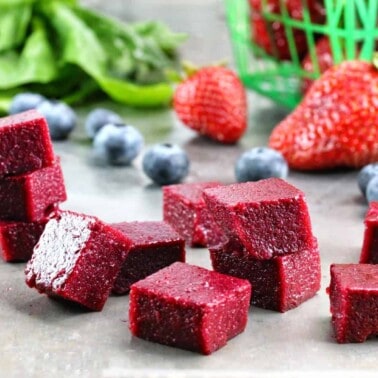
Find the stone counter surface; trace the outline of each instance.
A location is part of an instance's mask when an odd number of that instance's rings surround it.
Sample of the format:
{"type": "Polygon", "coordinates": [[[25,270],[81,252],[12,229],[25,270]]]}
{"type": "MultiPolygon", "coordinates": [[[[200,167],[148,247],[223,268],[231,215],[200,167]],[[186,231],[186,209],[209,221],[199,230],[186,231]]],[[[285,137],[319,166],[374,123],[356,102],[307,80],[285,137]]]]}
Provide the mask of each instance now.
{"type": "MultiPolygon", "coordinates": [[[[39,294],[24,284],[24,264],[7,264],[0,261],[0,377],[192,377],[274,377],[335,376],[352,377],[376,376],[378,343],[374,339],[362,344],[338,345],[334,340],[330,324],[329,300],[325,290],[329,282],[329,265],[333,262],[357,262],[362,244],[364,215],[367,207],[360,195],[356,182],[357,171],[340,171],[331,173],[313,174],[290,172],[288,180],[306,193],[313,224],[314,234],[318,237],[322,260],[322,288],[316,296],[298,308],[282,314],[251,307],[249,323],[245,332],[229,342],[227,346],[208,357],[132,338],[128,329],[128,296],[110,297],[103,311],[98,313],[86,312],[39,294]]],[[[128,168],[99,167],[92,164],[89,144],[84,140],[83,117],[95,104],[78,109],[82,121],[69,142],[55,143],[56,154],[60,155],[69,199],[62,208],[95,215],[108,222],[140,220],[159,220],[162,216],[162,200],[161,189],[151,184],[141,170],[141,158],[128,168]]],[[[198,137],[180,124],[169,110],[150,110],[141,112],[110,103],[96,104],[111,108],[121,113],[125,120],[139,128],[145,135],[147,144],[163,141],[177,143],[185,148],[191,160],[191,167],[188,182],[218,180],[224,183],[234,183],[234,163],[240,153],[250,147],[266,144],[270,130],[287,112],[257,95],[249,94],[250,124],[247,134],[240,143],[234,146],[223,146],[198,137]]],[[[150,18],[160,19],[170,24],[174,30],[189,32],[190,39],[181,51],[184,57],[201,63],[232,56],[221,1],[177,0],[110,1],[88,0],[84,3],[127,20],[150,18]]],[[[209,255],[207,249],[188,249],[187,262],[210,268],[209,255]]]]}

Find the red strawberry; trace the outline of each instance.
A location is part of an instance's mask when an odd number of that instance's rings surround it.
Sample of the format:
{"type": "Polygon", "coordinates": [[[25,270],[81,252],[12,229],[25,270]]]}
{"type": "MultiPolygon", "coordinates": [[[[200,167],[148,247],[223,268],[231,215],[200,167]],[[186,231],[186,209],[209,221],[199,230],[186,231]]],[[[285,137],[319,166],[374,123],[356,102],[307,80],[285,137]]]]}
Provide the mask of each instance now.
{"type": "MultiPolygon", "coordinates": [[[[288,41],[284,25],[281,21],[269,21],[263,12],[267,12],[277,14],[281,14],[280,0],[267,0],[265,5],[264,0],[249,0],[251,11],[251,24],[252,40],[269,54],[283,60],[291,59],[291,55],[288,41]]],[[[325,11],[322,0],[308,0],[307,5],[312,23],[324,23],[325,19],[325,11]]],[[[303,0],[283,0],[286,6],[290,18],[296,20],[303,20],[303,0]]],[[[299,57],[302,57],[307,51],[307,43],[305,31],[297,28],[292,29],[296,47],[299,57]]]]}
{"type": "Polygon", "coordinates": [[[199,70],[179,85],[176,90],[174,95],[173,104],[177,115],[184,124],[204,135],[223,143],[234,143],[242,136],[246,129],[247,125],[247,117],[246,94],[245,90],[241,82],[234,72],[224,67],[213,66],[203,68],[199,70]]]}
{"type": "Polygon", "coordinates": [[[313,170],[340,167],[361,167],[369,163],[378,161],[378,69],[371,63],[360,61],[349,61],[330,68],[317,80],[313,84],[299,106],[273,130],[269,142],[269,146],[281,152],[292,168],[303,170],[313,170]]]}
{"type": "MultiPolygon", "coordinates": [[[[316,44],[315,51],[318,63],[320,73],[324,72],[334,64],[331,45],[328,37],[322,37],[316,44]]],[[[314,65],[309,53],[305,57],[302,62],[302,67],[305,71],[310,72],[314,72],[314,65]]],[[[306,93],[314,81],[314,79],[307,78],[303,78],[302,83],[302,92],[306,93]]]]}

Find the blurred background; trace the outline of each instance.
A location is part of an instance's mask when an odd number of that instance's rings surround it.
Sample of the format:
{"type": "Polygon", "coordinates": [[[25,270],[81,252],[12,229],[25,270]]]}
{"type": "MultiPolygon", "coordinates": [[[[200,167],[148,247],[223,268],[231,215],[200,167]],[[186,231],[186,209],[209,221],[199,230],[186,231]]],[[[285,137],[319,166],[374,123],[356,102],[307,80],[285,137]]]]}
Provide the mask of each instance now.
{"type": "Polygon", "coordinates": [[[230,60],[232,55],[226,23],[224,1],[220,0],[135,0],[128,1],[116,0],[111,1],[93,0],[83,0],[80,4],[89,6],[104,13],[126,21],[133,21],[156,20],[162,21],[172,28],[173,31],[187,33],[189,37],[186,43],[182,46],[181,51],[184,58],[200,64],[204,64],[216,60],[226,58],[230,60]]]}

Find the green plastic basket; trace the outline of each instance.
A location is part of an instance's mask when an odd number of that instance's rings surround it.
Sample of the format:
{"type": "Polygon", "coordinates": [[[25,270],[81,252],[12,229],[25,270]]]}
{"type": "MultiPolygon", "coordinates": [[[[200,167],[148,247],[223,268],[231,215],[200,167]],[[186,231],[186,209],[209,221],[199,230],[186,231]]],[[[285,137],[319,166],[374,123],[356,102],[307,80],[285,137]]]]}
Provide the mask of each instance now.
{"type": "Polygon", "coordinates": [[[277,102],[290,108],[294,108],[301,99],[302,95],[300,88],[302,77],[315,78],[320,75],[319,67],[315,50],[316,41],[319,36],[329,36],[334,63],[338,63],[344,59],[359,59],[371,61],[373,56],[375,44],[378,39],[378,0],[324,0],[326,15],[326,20],[324,24],[312,24],[307,7],[307,0],[302,0],[303,8],[303,21],[290,18],[284,0],[280,0],[281,14],[269,12],[267,5],[267,0],[262,0],[262,15],[267,22],[277,21],[283,24],[290,51],[291,61],[281,61],[270,55],[252,41],[250,26],[250,9],[248,0],[225,0],[228,24],[229,26],[237,70],[245,86],[277,102]],[[313,63],[314,72],[310,73],[304,70],[301,65],[301,60],[296,50],[293,34],[293,28],[303,30],[306,36],[310,56],[313,63]]]}

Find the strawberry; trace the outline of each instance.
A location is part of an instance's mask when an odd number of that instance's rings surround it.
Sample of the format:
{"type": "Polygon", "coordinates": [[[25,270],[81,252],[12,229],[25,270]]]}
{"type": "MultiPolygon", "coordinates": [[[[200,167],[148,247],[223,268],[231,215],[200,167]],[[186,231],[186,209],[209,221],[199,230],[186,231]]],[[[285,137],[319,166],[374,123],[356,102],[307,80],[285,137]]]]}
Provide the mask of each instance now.
{"type": "MultiPolygon", "coordinates": [[[[324,72],[334,64],[331,45],[328,37],[322,37],[316,44],[315,51],[317,60],[320,73],[324,72]]],[[[310,72],[314,72],[314,65],[309,53],[305,57],[302,62],[302,67],[305,71],[310,72]]],[[[302,92],[306,93],[312,84],[315,79],[307,78],[303,78],[302,83],[302,92]]]]}
{"type": "Polygon", "coordinates": [[[287,160],[291,168],[302,170],[315,170],[339,167],[353,167],[358,168],[372,162],[378,161],[378,69],[371,63],[360,61],[348,61],[332,67],[325,72],[319,79],[314,82],[299,106],[274,129],[269,140],[269,146],[281,152],[287,160]]]}
{"type": "Polygon", "coordinates": [[[246,129],[247,125],[247,116],[246,93],[244,88],[241,82],[234,72],[224,67],[216,66],[208,66],[200,69],[178,85],[174,95],[173,105],[177,115],[184,124],[202,134],[222,143],[234,143],[242,136],[246,129]]]}
{"type": "MultiPolygon", "coordinates": [[[[253,42],[262,48],[268,54],[276,57],[281,60],[291,60],[291,55],[289,45],[284,24],[278,21],[271,21],[266,18],[266,13],[281,14],[281,9],[280,0],[249,0],[251,11],[251,29],[253,42]]],[[[321,0],[307,0],[307,5],[312,23],[324,23],[325,19],[325,10],[321,0]]],[[[303,20],[303,0],[283,0],[290,18],[296,20],[303,20]]],[[[303,57],[307,51],[307,44],[306,35],[303,30],[296,28],[292,29],[296,47],[299,57],[303,57]]]]}

